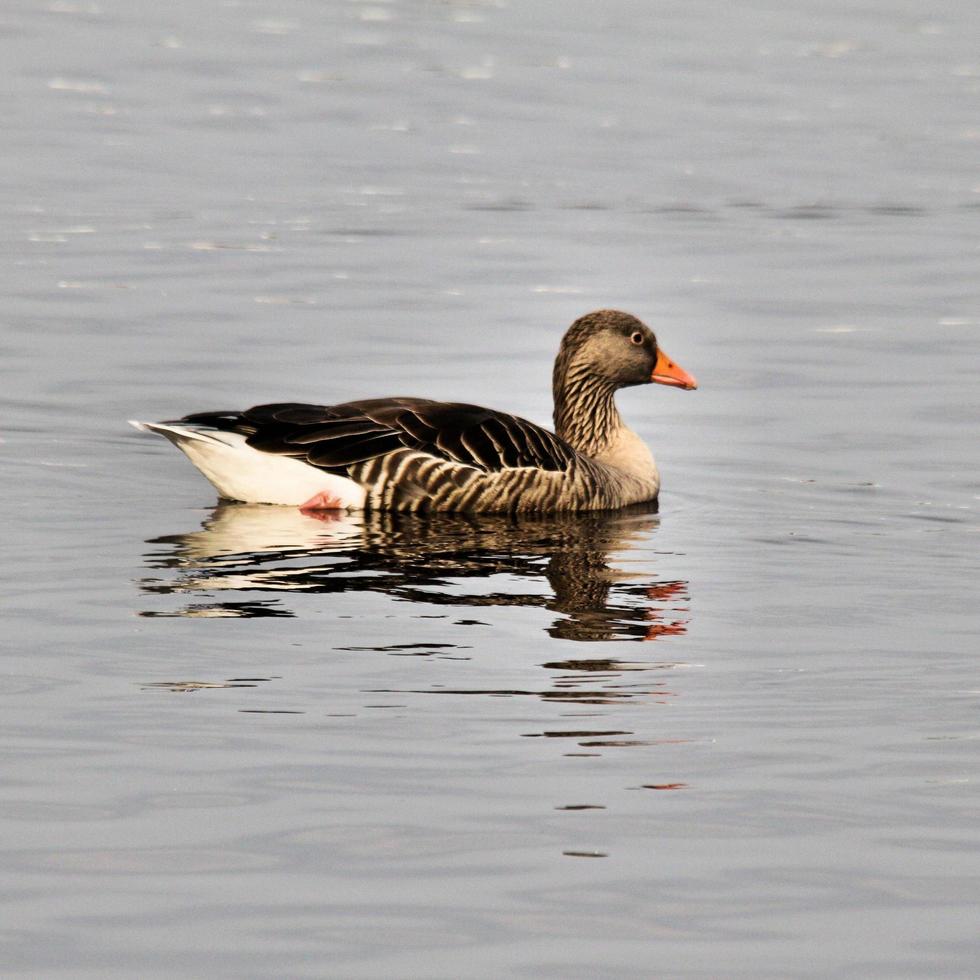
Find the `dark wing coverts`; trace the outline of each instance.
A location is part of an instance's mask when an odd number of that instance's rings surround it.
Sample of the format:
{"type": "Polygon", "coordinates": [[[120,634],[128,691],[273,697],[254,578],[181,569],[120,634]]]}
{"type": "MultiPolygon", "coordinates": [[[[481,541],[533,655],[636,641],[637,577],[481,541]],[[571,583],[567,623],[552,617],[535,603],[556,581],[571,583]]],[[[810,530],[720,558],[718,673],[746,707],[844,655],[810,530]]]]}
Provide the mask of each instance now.
{"type": "Polygon", "coordinates": [[[266,452],[302,458],[321,469],[343,473],[347,467],[407,448],[487,472],[527,467],[552,471],[567,471],[576,454],[572,447],[554,434],[524,419],[472,405],[407,398],[387,398],[324,406],[288,403],[263,405],[242,412],[198,413],[181,420],[244,433],[250,446],[266,452]]]}

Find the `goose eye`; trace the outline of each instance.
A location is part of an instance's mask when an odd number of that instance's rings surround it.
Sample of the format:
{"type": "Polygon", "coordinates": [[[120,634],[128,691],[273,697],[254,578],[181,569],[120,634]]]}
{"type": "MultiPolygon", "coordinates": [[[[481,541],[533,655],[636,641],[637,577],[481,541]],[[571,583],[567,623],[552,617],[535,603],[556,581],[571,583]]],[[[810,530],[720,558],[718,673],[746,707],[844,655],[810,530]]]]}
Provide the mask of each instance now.
{"type": "Polygon", "coordinates": [[[643,334],[637,330],[631,335],[630,339],[633,344],[637,345],[641,345],[644,340],[643,334]]]}

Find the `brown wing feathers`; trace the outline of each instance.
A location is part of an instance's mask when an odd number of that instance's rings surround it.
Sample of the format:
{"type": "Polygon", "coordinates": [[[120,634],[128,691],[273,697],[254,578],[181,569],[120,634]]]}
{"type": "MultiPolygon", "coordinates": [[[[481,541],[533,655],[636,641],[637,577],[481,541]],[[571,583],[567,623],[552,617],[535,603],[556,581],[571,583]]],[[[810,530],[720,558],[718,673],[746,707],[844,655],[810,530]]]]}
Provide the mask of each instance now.
{"type": "Polygon", "coordinates": [[[489,472],[518,467],[532,467],[547,470],[565,470],[574,457],[574,450],[557,436],[525,420],[476,406],[408,398],[378,399],[325,406],[286,403],[257,406],[241,413],[229,412],[198,413],[183,420],[243,433],[251,446],[262,451],[306,458],[311,464],[327,469],[339,469],[407,448],[489,472]]]}

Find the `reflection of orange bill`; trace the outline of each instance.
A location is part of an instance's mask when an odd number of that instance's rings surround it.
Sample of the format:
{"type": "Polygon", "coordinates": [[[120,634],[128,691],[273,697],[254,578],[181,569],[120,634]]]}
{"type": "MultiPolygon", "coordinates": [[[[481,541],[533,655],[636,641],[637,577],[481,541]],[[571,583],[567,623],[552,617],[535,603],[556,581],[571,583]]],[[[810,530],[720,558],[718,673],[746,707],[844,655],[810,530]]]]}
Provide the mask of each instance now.
{"type": "Polygon", "coordinates": [[[680,387],[687,390],[697,389],[697,382],[695,378],[678,365],[668,358],[662,350],[658,349],[657,360],[651,378],[651,382],[672,386],[680,387]]]}
{"type": "Polygon", "coordinates": [[[670,623],[656,623],[648,626],[644,638],[646,641],[655,640],[662,636],[681,635],[686,634],[687,630],[686,621],[675,621],[670,623]]]}
{"type": "MultiPolygon", "coordinates": [[[[646,628],[645,640],[655,640],[663,636],[682,635],[687,632],[688,619],[674,619],[668,622],[664,621],[665,612],[688,612],[687,606],[673,605],[666,609],[653,607],[645,610],[643,618],[654,621],[646,628]]],[[[687,599],[686,590],[687,583],[683,581],[673,581],[656,584],[646,590],[647,598],[661,602],[667,602],[671,600],[682,602],[687,599]]]]}

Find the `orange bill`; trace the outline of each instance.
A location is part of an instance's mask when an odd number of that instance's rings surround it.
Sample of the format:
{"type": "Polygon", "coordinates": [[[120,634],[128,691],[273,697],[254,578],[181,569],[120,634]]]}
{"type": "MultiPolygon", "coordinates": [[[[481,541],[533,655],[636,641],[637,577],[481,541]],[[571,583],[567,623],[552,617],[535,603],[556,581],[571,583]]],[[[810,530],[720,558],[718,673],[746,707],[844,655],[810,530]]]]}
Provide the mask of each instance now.
{"type": "Polygon", "coordinates": [[[651,378],[652,382],[671,386],[680,387],[687,390],[697,389],[697,382],[695,378],[665,355],[663,351],[658,349],[657,360],[651,378]]]}

